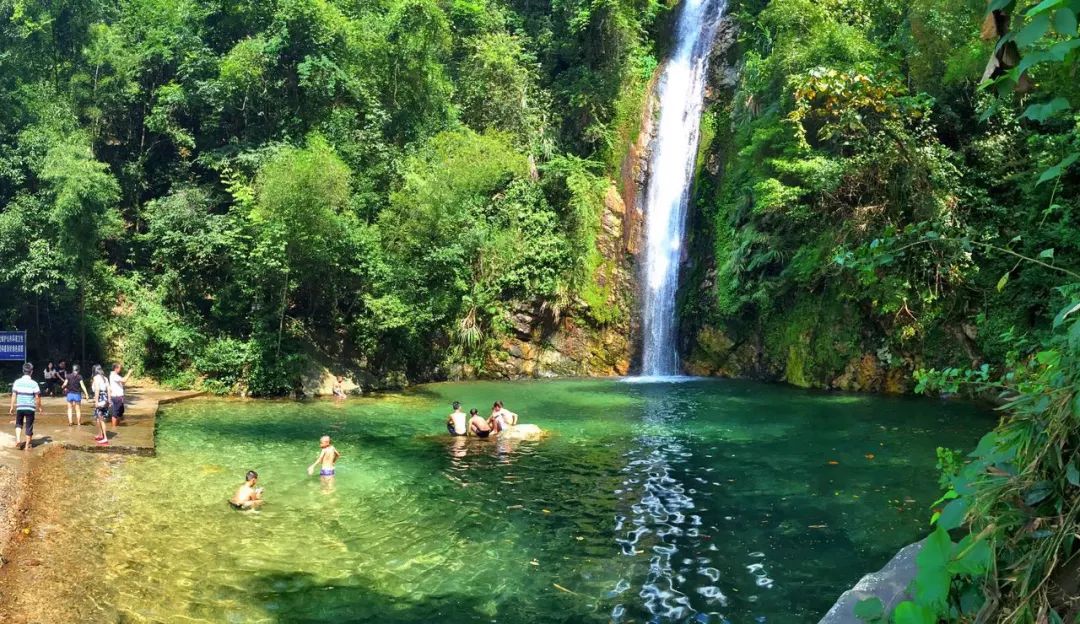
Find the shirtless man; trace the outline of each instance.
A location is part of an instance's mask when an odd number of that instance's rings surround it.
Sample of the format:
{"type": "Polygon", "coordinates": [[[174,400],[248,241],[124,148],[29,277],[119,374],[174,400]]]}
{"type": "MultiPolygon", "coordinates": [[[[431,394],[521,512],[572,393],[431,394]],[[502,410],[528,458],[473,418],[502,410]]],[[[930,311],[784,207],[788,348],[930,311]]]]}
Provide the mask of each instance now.
{"type": "Polygon", "coordinates": [[[452,405],[453,411],[448,417],[446,423],[448,431],[451,436],[467,436],[467,428],[466,423],[467,417],[460,407],[460,402],[454,401],[452,405]]]}
{"type": "Polygon", "coordinates": [[[253,509],[265,502],[261,499],[262,489],[255,486],[259,477],[255,471],[251,470],[246,473],[246,481],[238,490],[229,503],[235,510],[242,510],[253,509]]]}
{"type": "Polygon", "coordinates": [[[469,430],[469,434],[474,435],[480,438],[487,438],[493,431],[489,421],[479,416],[476,408],[470,409],[469,430]]]}
{"type": "Polygon", "coordinates": [[[320,477],[333,477],[335,473],[335,464],[341,455],[331,443],[331,438],[328,436],[322,436],[320,440],[320,445],[321,449],[314,463],[308,467],[307,471],[309,475],[313,475],[316,466],[321,463],[320,477]]]}

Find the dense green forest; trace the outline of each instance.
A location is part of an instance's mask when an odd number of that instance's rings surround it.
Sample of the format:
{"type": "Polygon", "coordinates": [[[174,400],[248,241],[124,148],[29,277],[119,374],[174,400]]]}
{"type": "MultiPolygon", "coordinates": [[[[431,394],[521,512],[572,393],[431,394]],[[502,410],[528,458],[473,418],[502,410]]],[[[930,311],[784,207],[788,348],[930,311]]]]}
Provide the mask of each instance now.
{"type": "MultiPolygon", "coordinates": [[[[446,0],[219,2],[215,0],[77,0],[54,2],[3,0],[0,4],[0,281],[0,326],[29,329],[35,359],[117,357],[161,381],[277,395],[291,390],[298,374],[314,362],[368,372],[374,385],[440,377],[449,362],[481,362],[503,327],[508,301],[538,301],[558,313],[574,309],[588,319],[599,259],[593,250],[600,203],[636,126],[647,83],[658,61],[654,32],[671,10],[651,0],[564,1],[446,0]]],[[[602,321],[612,312],[596,304],[591,314],[602,321]]]]}
{"type": "MultiPolygon", "coordinates": [[[[267,395],[287,394],[313,364],[364,373],[375,386],[438,378],[463,361],[479,373],[511,328],[508,316],[520,302],[598,328],[635,314],[604,279],[623,258],[604,257],[597,246],[605,200],[613,188],[626,195],[625,161],[636,139],[677,5],[645,0],[287,0],[252,2],[205,0],[0,0],[0,318],[0,327],[28,329],[35,359],[116,357],[164,383],[267,395]]],[[[970,459],[942,449],[945,494],[912,602],[894,621],[1076,622],[1076,534],[1080,481],[1080,314],[1080,93],[1078,0],[1018,3],[1001,0],[740,0],[727,7],[740,35],[713,63],[735,70],[734,85],[714,77],[705,114],[681,307],[688,365],[692,372],[767,377],[800,385],[882,391],[977,392],[1006,400],[1002,422],[970,459]]]]}
{"type": "Polygon", "coordinates": [[[911,388],[912,372],[920,368],[998,366],[1047,336],[1052,318],[1076,291],[1058,288],[1077,281],[1080,167],[1066,168],[1048,179],[1039,176],[1080,147],[1079,118],[1061,102],[1079,102],[1074,26],[1063,9],[1029,36],[1030,44],[1055,52],[1026,71],[1021,91],[979,88],[999,40],[996,32],[985,31],[986,2],[968,0],[895,2],[781,0],[741,3],[734,11],[743,33],[734,56],[741,72],[737,87],[719,98],[708,113],[704,168],[698,187],[697,267],[683,305],[691,322],[690,362],[702,372],[749,371],[801,385],[899,391],[911,388]],[[1054,108],[1024,112],[1034,102],[1054,108]]]}

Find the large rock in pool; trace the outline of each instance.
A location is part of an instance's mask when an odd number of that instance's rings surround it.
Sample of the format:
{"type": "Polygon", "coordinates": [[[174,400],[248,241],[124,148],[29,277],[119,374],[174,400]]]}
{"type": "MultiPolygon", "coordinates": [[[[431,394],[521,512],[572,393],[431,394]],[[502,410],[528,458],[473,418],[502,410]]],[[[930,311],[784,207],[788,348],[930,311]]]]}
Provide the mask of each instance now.
{"type": "Polygon", "coordinates": [[[497,436],[502,439],[534,439],[544,436],[545,432],[537,426],[533,424],[518,424],[502,431],[497,436]]]}

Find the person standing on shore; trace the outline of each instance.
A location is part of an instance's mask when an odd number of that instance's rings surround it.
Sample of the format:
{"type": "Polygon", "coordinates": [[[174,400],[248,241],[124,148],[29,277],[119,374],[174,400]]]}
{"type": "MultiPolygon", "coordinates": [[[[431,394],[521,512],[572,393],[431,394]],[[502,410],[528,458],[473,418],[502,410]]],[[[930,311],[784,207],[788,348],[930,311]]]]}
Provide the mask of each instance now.
{"type": "Polygon", "coordinates": [[[68,373],[66,360],[60,360],[56,372],[56,379],[57,387],[60,391],[60,395],[63,396],[66,386],[66,381],[68,373]]]}
{"type": "Polygon", "coordinates": [[[45,393],[50,396],[54,396],[57,382],[57,372],[52,361],[49,361],[44,370],[45,393]]]}
{"type": "Polygon", "coordinates": [[[123,418],[125,410],[125,388],[127,380],[130,378],[131,374],[127,376],[121,376],[122,363],[114,363],[114,365],[109,377],[109,382],[112,412],[112,425],[115,431],[119,420],[123,418]]]}
{"type": "Polygon", "coordinates": [[[65,378],[64,385],[64,389],[66,393],[67,415],[69,426],[76,424],[81,427],[81,403],[87,394],[80,372],[79,365],[74,365],[71,372],[65,378]],[[73,422],[72,416],[73,406],[78,421],[73,422]]]}
{"type": "Polygon", "coordinates": [[[30,450],[32,446],[33,428],[36,415],[43,412],[41,401],[41,391],[39,385],[32,379],[33,365],[25,362],[22,368],[23,376],[13,383],[9,414],[14,413],[16,417],[15,428],[16,448],[20,447],[24,432],[26,437],[24,450],[30,450]]]}
{"type": "Polygon", "coordinates": [[[93,418],[97,432],[94,439],[98,445],[109,445],[106,429],[106,422],[109,416],[111,398],[110,391],[110,384],[104,373],[101,364],[96,364],[93,368],[92,390],[94,399],[94,407],[93,418]]]}

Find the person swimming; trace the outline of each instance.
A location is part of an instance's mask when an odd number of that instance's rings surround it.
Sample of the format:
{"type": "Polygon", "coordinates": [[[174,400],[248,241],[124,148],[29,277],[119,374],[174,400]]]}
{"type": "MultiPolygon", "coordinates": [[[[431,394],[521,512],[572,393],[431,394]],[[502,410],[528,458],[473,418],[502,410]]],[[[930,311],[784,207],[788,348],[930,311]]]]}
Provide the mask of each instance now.
{"type": "Polygon", "coordinates": [[[347,397],[343,387],[343,376],[337,376],[335,381],[332,387],[332,394],[335,399],[346,399],[347,397]]]}
{"type": "Polygon", "coordinates": [[[466,420],[466,415],[460,408],[460,402],[454,401],[452,405],[453,411],[448,417],[446,423],[448,432],[452,436],[466,436],[468,432],[466,420]]]}
{"type": "Polygon", "coordinates": [[[501,401],[496,401],[493,405],[491,416],[489,420],[489,426],[498,433],[516,425],[518,420],[518,415],[506,409],[501,401]]]}
{"type": "Polygon", "coordinates": [[[493,429],[488,420],[486,420],[478,415],[478,409],[474,408],[470,410],[469,433],[480,438],[486,438],[492,433],[493,429]]]}
{"type": "Polygon", "coordinates": [[[323,435],[320,439],[320,445],[321,449],[314,463],[308,467],[307,471],[309,475],[313,475],[315,467],[321,463],[320,477],[333,477],[335,473],[335,464],[341,455],[334,446],[332,446],[330,436],[323,435]]]}
{"type": "Polygon", "coordinates": [[[256,486],[258,475],[254,470],[249,470],[246,474],[246,480],[240,487],[232,499],[229,500],[230,506],[237,510],[247,510],[256,508],[264,502],[261,497],[263,489],[256,486]]]}

